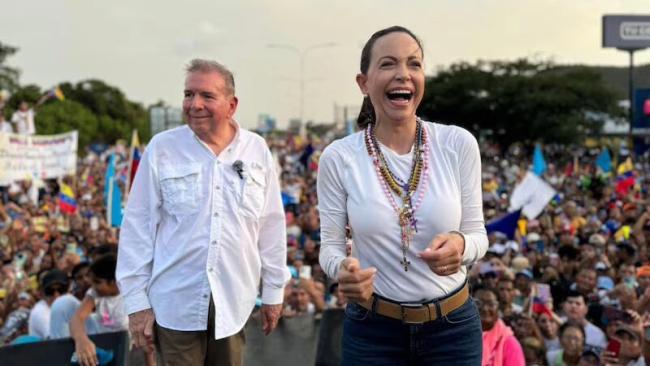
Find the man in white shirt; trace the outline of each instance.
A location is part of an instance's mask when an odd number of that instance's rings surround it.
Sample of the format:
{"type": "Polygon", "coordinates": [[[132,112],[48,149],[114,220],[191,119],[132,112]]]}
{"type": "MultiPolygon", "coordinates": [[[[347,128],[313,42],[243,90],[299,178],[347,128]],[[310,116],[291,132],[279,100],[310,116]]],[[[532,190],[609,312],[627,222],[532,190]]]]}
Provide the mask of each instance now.
{"type": "Polygon", "coordinates": [[[225,67],[213,61],[193,60],[187,69],[183,106],[183,114],[188,124],[159,134],[151,140],[144,153],[130,193],[121,232],[116,276],[129,318],[129,327],[136,345],[151,350],[155,340],[156,350],[165,365],[214,364],[241,365],[243,358],[243,328],[253,309],[261,278],[263,331],[268,334],[274,329],[281,313],[285,285],[290,278],[286,263],[286,229],[278,178],[270,151],[261,137],[239,127],[233,118],[238,103],[232,75],[225,67]]]}
{"type": "Polygon", "coordinates": [[[43,298],[35,304],[30,313],[28,323],[29,335],[39,337],[47,340],[50,336],[50,321],[51,305],[58,297],[67,293],[69,288],[69,282],[67,274],[57,269],[53,269],[44,274],[40,282],[40,287],[43,293],[43,298]]]}
{"type": "Polygon", "coordinates": [[[35,128],[34,117],[34,113],[33,109],[31,109],[26,101],[22,101],[19,106],[19,110],[15,111],[12,116],[11,122],[15,125],[15,130],[17,134],[32,135],[36,133],[35,128]]]}
{"type": "Polygon", "coordinates": [[[563,305],[563,309],[567,320],[580,324],[584,327],[585,335],[585,347],[597,350],[599,352],[605,349],[607,345],[607,338],[605,334],[602,330],[586,319],[588,308],[585,295],[571,289],[568,294],[566,300],[563,305]]]}

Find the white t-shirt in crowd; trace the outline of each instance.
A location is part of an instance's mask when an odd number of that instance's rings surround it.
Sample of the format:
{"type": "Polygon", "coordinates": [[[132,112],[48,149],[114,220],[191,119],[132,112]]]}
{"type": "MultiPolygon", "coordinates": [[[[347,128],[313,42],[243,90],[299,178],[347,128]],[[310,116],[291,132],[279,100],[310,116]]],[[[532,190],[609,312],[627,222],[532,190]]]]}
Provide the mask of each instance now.
{"type": "Polygon", "coordinates": [[[30,313],[28,322],[29,336],[36,336],[45,339],[49,338],[50,326],[50,307],[45,300],[39,300],[34,306],[30,313]]]}

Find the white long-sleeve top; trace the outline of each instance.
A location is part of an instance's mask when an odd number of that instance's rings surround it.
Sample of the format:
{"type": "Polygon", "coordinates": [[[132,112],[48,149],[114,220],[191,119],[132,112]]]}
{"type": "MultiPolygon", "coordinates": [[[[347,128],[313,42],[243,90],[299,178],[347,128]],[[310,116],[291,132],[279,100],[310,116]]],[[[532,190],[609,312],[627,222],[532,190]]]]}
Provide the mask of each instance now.
{"type": "Polygon", "coordinates": [[[254,306],[261,277],[262,281],[262,300],[266,305],[283,303],[284,287],[290,276],[286,263],[286,227],[278,179],[269,149],[261,137],[236,126],[238,131],[230,145],[217,156],[186,125],[155,135],[145,150],[134,180],[121,229],[116,276],[128,314],[152,307],[158,324],[166,328],[184,331],[206,330],[211,293],[216,309],[215,338],[220,339],[236,333],[242,329],[254,306]],[[232,165],[237,159],[243,162],[243,177],[239,176],[232,165]]]}
{"type": "MultiPolygon", "coordinates": [[[[334,142],[326,148],[320,159],[317,185],[321,226],[320,264],[330,277],[336,278],[341,262],[346,256],[345,226],[349,221],[352,231],[353,247],[352,256],[358,258],[363,269],[374,265],[378,270],[374,283],[374,293],[401,302],[420,302],[444,296],[461,286],[466,279],[467,265],[479,260],[486,252],[488,245],[482,210],[481,169],[480,153],[476,139],[467,131],[460,127],[424,122],[430,148],[428,182],[423,200],[415,214],[417,229],[406,256],[411,263],[407,273],[400,263],[402,259],[400,228],[397,215],[384,193],[364,141],[364,130],[334,142]],[[437,276],[417,254],[427,248],[436,235],[452,230],[463,232],[466,241],[461,270],[454,275],[446,276],[437,276]]],[[[413,157],[413,152],[401,156],[381,144],[381,149],[393,173],[404,181],[408,181],[413,157]]],[[[413,196],[414,205],[422,187],[413,196]]],[[[401,208],[402,200],[396,197],[396,201],[401,208]]]]}

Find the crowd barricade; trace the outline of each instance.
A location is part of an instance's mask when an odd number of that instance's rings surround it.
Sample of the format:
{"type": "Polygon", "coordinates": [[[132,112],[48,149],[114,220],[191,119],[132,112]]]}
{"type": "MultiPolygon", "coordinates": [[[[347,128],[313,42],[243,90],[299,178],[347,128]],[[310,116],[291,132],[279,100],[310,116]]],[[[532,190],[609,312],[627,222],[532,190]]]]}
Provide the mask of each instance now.
{"type": "MultiPolygon", "coordinates": [[[[308,315],[280,319],[278,326],[271,335],[265,337],[262,331],[262,323],[258,313],[250,318],[245,327],[246,344],[244,359],[244,366],[286,366],[301,365],[332,366],[340,364],[341,339],[344,311],[340,309],[326,310],[320,318],[308,315]]],[[[45,365],[69,365],[74,349],[74,341],[69,338],[0,347],[0,365],[40,366],[45,365]]],[[[99,349],[113,350],[114,358],[107,366],[136,366],[145,365],[142,352],[129,352],[129,341],[127,331],[89,336],[99,349]]]]}

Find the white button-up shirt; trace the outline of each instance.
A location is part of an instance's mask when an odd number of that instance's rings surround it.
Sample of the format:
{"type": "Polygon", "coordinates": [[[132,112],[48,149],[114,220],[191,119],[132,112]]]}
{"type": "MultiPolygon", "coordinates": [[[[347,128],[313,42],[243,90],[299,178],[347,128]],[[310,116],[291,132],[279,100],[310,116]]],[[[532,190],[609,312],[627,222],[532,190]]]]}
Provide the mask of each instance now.
{"type": "Polygon", "coordinates": [[[279,304],[283,303],[284,287],[290,277],[286,264],[286,227],[278,179],[270,151],[261,136],[240,128],[231,144],[217,156],[186,125],[156,135],[146,148],[133,183],[121,229],[116,277],[129,314],[149,308],[153,308],[157,323],[163,327],[183,331],[206,330],[211,293],[215,306],[215,339],[224,338],[241,330],[254,307],[261,277],[262,303],[279,304]],[[232,165],[239,159],[243,164],[241,176],[232,165]]]}
{"type": "MultiPolygon", "coordinates": [[[[407,273],[400,262],[402,258],[400,228],[397,215],[383,190],[364,142],[364,130],[334,142],[325,149],[320,159],[317,183],[321,224],[320,264],[330,277],[336,278],[341,262],[346,256],[346,224],[350,224],[353,238],[352,255],[359,259],[362,268],[373,266],[378,269],[373,285],[375,293],[401,302],[423,302],[444,296],[463,285],[467,274],[466,266],[480,259],[486,252],[488,244],[482,209],[481,166],[479,147],[473,135],[463,128],[425,122],[430,150],[427,186],[419,187],[413,198],[413,205],[419,200],[420,190],[425,189],[423,199],[415,214],[417,229],[406,255],[411,264],[407,273]],[[462,231],[466,240],[461,269],[456,273],[445,277],[435,274],[417,254],[427,248],[435,236],[452,230],[462,231]]],[[[400,156],[382,144],[381,149],[393,173],[405,181],[409,179],[414,151],[400,156]]],[[[401,208],[402,201],[396,197],[396,201],[401,208]]]]}

